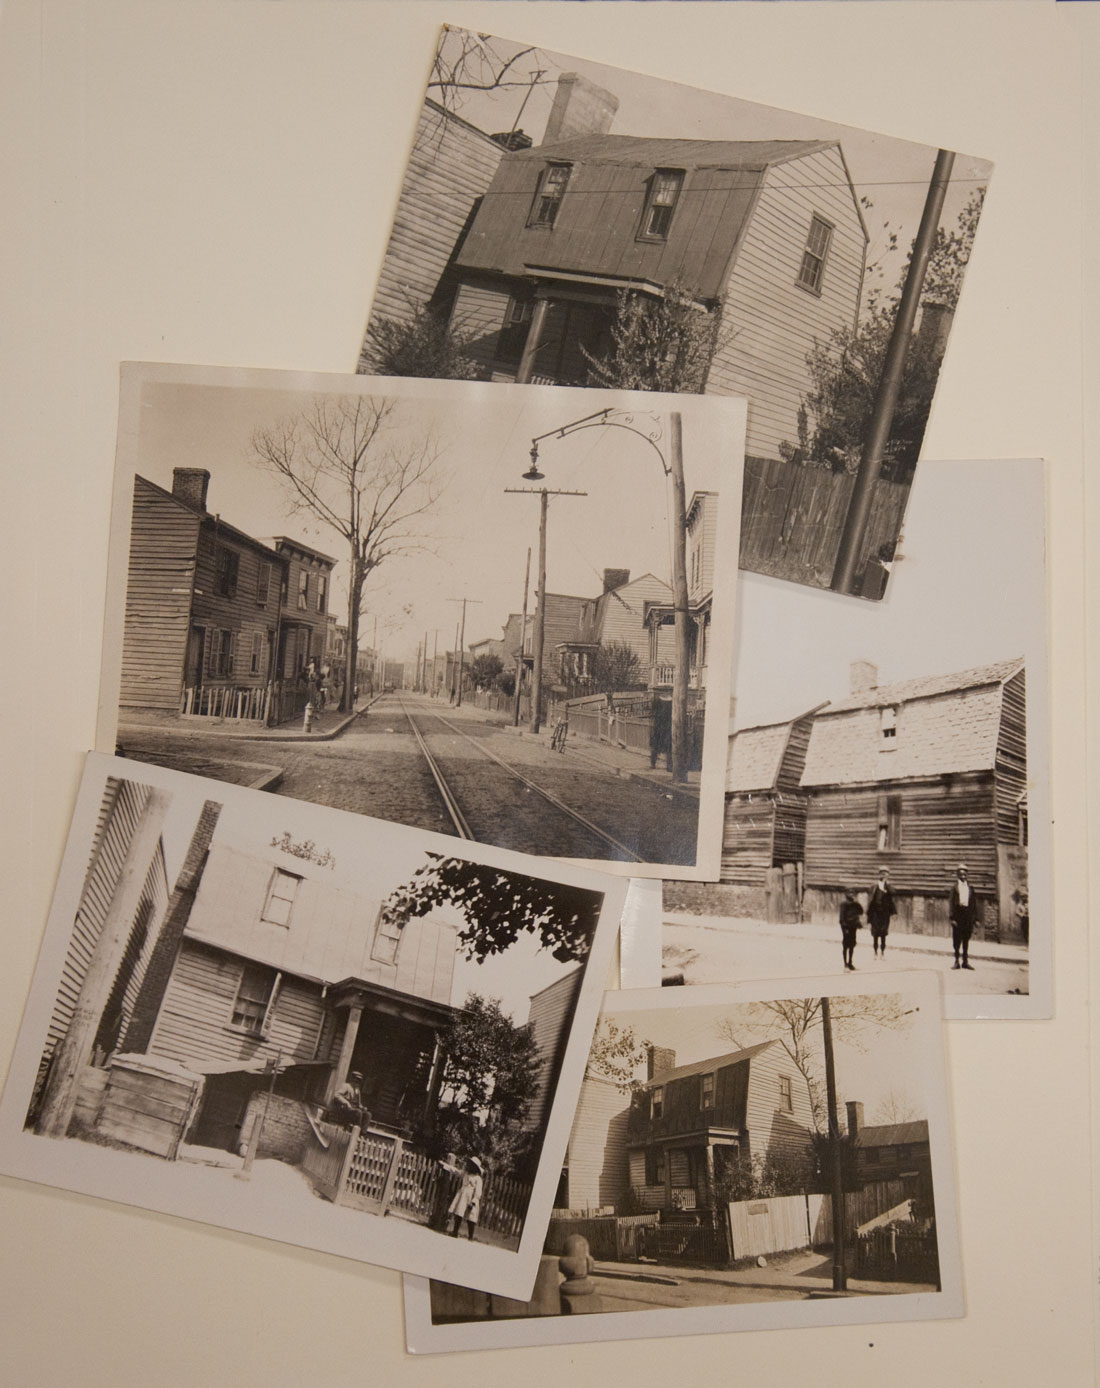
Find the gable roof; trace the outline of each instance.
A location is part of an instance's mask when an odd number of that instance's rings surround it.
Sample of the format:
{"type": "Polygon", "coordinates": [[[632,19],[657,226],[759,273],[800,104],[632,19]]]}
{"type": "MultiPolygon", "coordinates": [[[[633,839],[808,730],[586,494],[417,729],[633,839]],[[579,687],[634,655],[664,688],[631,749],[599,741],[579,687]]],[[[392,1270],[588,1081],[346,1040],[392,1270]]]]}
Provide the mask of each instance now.
{"type": "Polygon", "coordinates": [[[863,1147],[873,1147],[928,1143],[929,1135],[927,1120],[921,1119],[901,1123],[881,1125],[866,1126],[859,1129],[856,1136],[856,1145],[863,1147]]]}
{"type": "Polygon", "coordinates": [[[871,689],[828,706],[814,718],[801,783],[802,787],[879,783],[916,777],[993,769],[995,765],[1004,683],[1024,667],[1021,658],[948,675],[923,678],[871,689]],[[896,737],[884,743],[880,710],[896,708],[896,737]]]}
{"type": "Polygon", "coordinates": [[[770,166],[818,152],[839,142],[822,140],[771,140],[737,141],[684,138],[641,137],[625,135],[603,134],[576,137],[515,152],[508,157],[539,162],[562,160],[592,163],[601,162],[655,169],[669,167],[731,169],[748,172],[762,172],[770,166]]]}
{"type": "Polygon", "coordinates": [[[736,729],[730,738],[727,766],[726,793],[744,793],[775,788],[794,725],[826,708],[828,704],[822,704],[783,722],[736,729]]]}
{"type": "Polygon", "coordinates": [[[776,1040],[772,1039],[738,1051],[681,1066],[659,1073],[639,1088],[646,1091],[689,1076],[706,1073],[751,1059],[773,1045],[777,1044],[776,1040]]]}

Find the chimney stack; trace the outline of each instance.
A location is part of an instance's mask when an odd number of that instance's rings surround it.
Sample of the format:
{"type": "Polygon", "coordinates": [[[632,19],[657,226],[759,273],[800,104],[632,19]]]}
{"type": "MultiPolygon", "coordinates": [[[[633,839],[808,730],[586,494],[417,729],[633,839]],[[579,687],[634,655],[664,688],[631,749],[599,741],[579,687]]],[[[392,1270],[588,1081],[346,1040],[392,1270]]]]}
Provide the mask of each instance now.
{"type": "Polygon", "coordinates": [[[864,1125],[864,1104],[859,1101],[846,1101],[848,1136],[853,1141],[857,1138],[864,1125]]]}
{"type": "Polygon", "coordinates": [[[533,143],[532,138],[521,129],[497,133],[490,134],[490,139],[508,152],[529,149],[533,143]]]}
{"type": "Polygon", "coordinates": [[[606,568],[603,571],[603,592],[606,593],[625,585],[630,582],[630,569],[606,568]]]}
{"type": "Polygon", "coordinates": [[[653,1080],[668,1071],[675,1069],[676,1059],[676,1053],[673,1049],[651,1045],[646,1049],[647,1065],[647,1080],[653,1080]]]}
{"type": "Polygon", "coordinates": [[[206,511],[207,490],[210,479],[209,471],[199,468],[175,467],[173,471],[172,495],[193,509],[202,512],[206,511]]]}
{"type": "Polygon", "coordinates": [[[855,695],[867,692],[877,687],[878,681],[878,670],[875,664],[866,660],[858,659],[851,662],[850,671],[850,693],[855,695]]]}
{"type": "Polygon", "coordinates": [[[581,136],[608,133],[619,105],[619,98],[578,73],[565,73],[559,77],[551,111],[541,143],[547,145],[581,136]]]}

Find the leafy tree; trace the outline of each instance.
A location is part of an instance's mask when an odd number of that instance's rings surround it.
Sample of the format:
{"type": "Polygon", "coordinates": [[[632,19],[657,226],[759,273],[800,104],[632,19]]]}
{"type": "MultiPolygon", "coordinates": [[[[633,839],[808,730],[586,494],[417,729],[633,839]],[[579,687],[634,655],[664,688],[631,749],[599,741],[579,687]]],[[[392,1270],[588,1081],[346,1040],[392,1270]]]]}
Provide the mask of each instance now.
{"type": "Polygon", "coordinates": [[[813,1149],[808,1141],[805,1154],[801,1157],[781,1152],[758,1154],[747,1160],[731,1162],[715,1174],[714,1187],[719,1203],[725,1203],[782,1196],[802,1193],[809,1187],[815,1169],[813,1149]]]}
{"type": "Polygon", "coordinates": [[[612,641],[598,645],[593,652],[591,660],[592,683],[596,690],[609,695],[640,683],[641,661],[633,647],[625,641],[612,641]]]}
{"type": "Polygon", "coordinates": [[[581,961],[587,957],[603,900],[601,893],[507,871],[463,859],[430,852],[409,883],[395,889],[383,905],[383,919],[400,926],[435,909],[449,907],[459,910],[467,922],[457,936],[468,958],[483,962],[488,956],[506,951],[523,931],[535,935],[554,958],[562,962],[581,961]]]}
{"type": "MultiPolygon", "coordinates": [[[[780,449],[786,456],[839,473],[855,471],[859,464],[911,255],[911,249],[891,295],[876,287],[867,296],[867,307],[858,325],[834,330],[825,342],[817,342],[806,357],[811,382],[799,409],[797,446],[787,443],[780,449]]],[[[892,424],[881,476],[888,480],[908,481],[915,469],[946,343],[945,333],[919,330],[909,344],[897,408],[892,424]]],[[[923,287],[922,306],[926,318],[948,316],[955,308],[970,255],[986,189],[978,188],[960,212],[952,229],[938,228],[923,287]]],[[[897,247],[897,233],[890,233],[887,254],[897,247]]],[[[883,275],[883,265],[868,267],[871,275],[883,275]]]]}
{"type": "MultiPolygon", "coordinates": [[[[814,1035],[821,1026],[821,997],[795,999],[782,999],[748,1004],[718,1025],[719,1034],[741,1049],[768,1039],[777,1039],[805,1082],[816,1128],[820,1131],[827,1129],[823,1048],[814,1035]]],[[[882,1028],[896,1029],[909,1026],[897,994],[831,996],[830,1009],[834,1038],[840,1037],[857,1049],[864,1051],[874,1030],[882,1028]]]]}
{"type": "Polygon", "coordinates": [[[601,1017],[590,1049],[586,1074],[611,1080],[622,1093],[632,1093],[645,1083],[635,1076],[645,1060],[649,1042],[637,1038],[629,1023],[621,1026],[609,1017],[601,1017]]]}
{"type": "Polygon", "coordinates": [[[531,1138],[524,1125],[538,1091],[540,1056],[530,1025],[517,1026],[501,1009],[499,1001],[470,992],[461,1011],[456,1011],[439,1036],[445,1057],[435,1145],[463,1156],[478,1156],[499,1172],[510,1172],[525,1153],[531,1138]]]}
{"type": "Polygon", "coordinates": [[[440,490],[439,462],[442,450],[432,434],[404,429],[397,399],[361,395],[316,395],[306,406],[269,427],[255,430],[251,442],[254,463],[282,480],[293,512],[304,513],[344,539],[348,555],[348,605],[344,705],[350,704],[357,677],[358,635],[364,585],[369,575],[387,560],[423,547],[418,521],[434,505],[440,490]]]}
{"type": "Polygon", "coordinates": [[[370,371],[378,375],[388,375],[466,380],[475,378],[478,371],[477,363],[468,353],[469,335],[451,326],[448,314],[436,307],[410,302],[410,318],[371,317],[365,352],[370,371]]]}
{"type": "Polygon", "coordinates": [[[489,688],[503,671],[503,663],[499,656],[492,654],[482,654],[475,658],[470,668],[471,677],[476,688],[482,689],[489,688]]]}
{"type": "Polygon", "coordinates": [[[610,330],[610,345],[601,356],[580,346],[589,365],[587,385],[612,388],[691,393],[701,393],[721,335],[721,314],[718,308],[704,309],[693,290],[674,278],[666,284],[662,298],[655,298],[634,290],[619,290],[610,330]]]}

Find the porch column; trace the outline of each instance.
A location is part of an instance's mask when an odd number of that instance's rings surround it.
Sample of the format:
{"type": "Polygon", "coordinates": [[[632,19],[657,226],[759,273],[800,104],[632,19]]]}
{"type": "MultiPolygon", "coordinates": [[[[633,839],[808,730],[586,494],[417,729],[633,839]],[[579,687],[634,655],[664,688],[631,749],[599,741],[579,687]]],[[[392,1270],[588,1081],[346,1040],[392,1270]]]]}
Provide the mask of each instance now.
{"type": "Polygon", "coordinates": [[[714,1149],[709,1140],[704,1149],[704,1157],[706,1192],[706,1203],[713,1208],[716,1204],[714,1149]]]}
{"type": "Polygon", "coordinates": [[[437,1033],[434,1038],[434,1044],[424,1111],[424,1116],[427,1121],[437,1108],[439,1092],[441,1087],[444,1067],[444,1059],[440,1037],[437,1033]]]}
{"type": "Polygon", "coordinates": [[[358,1003],[349,1006],[345,1030],[337,1063],[329,1078],[326,1088],[325,1099],[326,1104],[331,1103],[337,1088],[344,1083],[350,1070],[364,1005],[358,1003]]]}
{"type": "Polygon", "coordinates": [[[533,372],[536,354],[541,343],[546,317],[549,307],[549,299],[539,297],[535,302],[528,334],[516,376],[516,383],[529,383],[533,372]]]}

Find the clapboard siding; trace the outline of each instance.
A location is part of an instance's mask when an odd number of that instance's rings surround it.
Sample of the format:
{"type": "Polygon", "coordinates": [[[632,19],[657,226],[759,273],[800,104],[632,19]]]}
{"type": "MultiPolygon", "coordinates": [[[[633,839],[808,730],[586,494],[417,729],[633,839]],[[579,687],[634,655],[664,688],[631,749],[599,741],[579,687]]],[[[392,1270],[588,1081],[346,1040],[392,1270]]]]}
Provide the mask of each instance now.
{"type": "MultiPolygon", "coordinates": [[[[593,635],[600,644],[620,643],[629,646],[638,658],[640,667],[639,678],[643,678],[650,661],[650,633],[644,622],[645,603],[649,602],[670,603],[672,599],[669,585],[649,573],[614,590],[613,594],[599,600],[599,628],[593,635]]],[[[671,627],[661,627],[658,638],[658,661],[674,658],[674,633],[671,627]]]]}
{"type": "Polygon", "coordinates": [[[190,625],[198,537],[201,522],[198,514],[143,478],[135,476],[119,702],[121,707],[163,708],[178,711],[183,684],[184,664],[190,625]]]}
{"type": "Polygon", "coordinates": [[[706,393],[748,395],[750,400],[746,449],[755,456],[778,457],[780,443],[797,443],[797,411],[810,382],[806,359],[816,340],[825,342],[833,330],[851,326],[855,321],[863,275],[866,239],[838,145],[769,169],[727,283],[723,303],[723,338],[707,379],[706,393]],[[834,225],[820,293],[811,293],[796,283],[812,216],[816,214],[834,225]]]}
{"type": "Polygon", "coordinates": [[[797,792],[800,786],[813,722],[813,715],[809,714],[791,723],[785,749],[781,758],[775,784],[779,792],[797,792]]]}
{"type": "Polygon", "coordinates": [[[711,594],[714,586],[714,559],[716,547],[718,498],[716,493],[701,492],[692,497],[693,507],[689,507],[689,524],[687,542],[687,560],[689,580],[689,601],[694,604],[711,594]]]}
{"type": "Polygon", "coordinates": [[[729,1129],[740,1132],[745,1126],[750,1064],[755,1063],[754,1057],[715,1068],[714,1105],[701,1107],[702,1071],[664,1081],[660,1074],[633,1098],[627,1126],[627,1140],[633,1142],[641,1140],[651,1141],[702,1132],[709,1128],[729,1129]],[[651,1117],[653,1091],[656,1086],[663,1090],[661,1117],[651,1117]]]}
{"type": "Polygon", "coordinates": [[[279,617],[280,587],[284,581],[285,567],[272,550],[243,542],[238,533],[221,526],[215,517],[206,518],[197,540],[192,625],[231,632],[233,636],[231,669],[221,674],[207,663],[200,677],[203,684],[226,684],[246,688],[262,687],[271,677],[273,648],[279,617]],[[218,555],[224,549],[237,555],[238,575],[235,591],[231,597],[218,594],[215,585],[218,555]],[[257,650],[256,670],[252,669],[252,652],[257,650]],[[261,582],[261,570],[268,572],[268,583],[261,582]]]}
{"type": "Polygon", "coordinates": [[[415,306],[429,302],[434,297],[477,201],[488,188],[503,154],[502,148],[483,133],[429,100],[421,112],[372,306],[370,324],[360,369],[371,370],[370,328],[382,317],[410,322],[415,306]]]}
{"type": "MultiPolygon", "coordinates": [[[[99,811],[93,851],[77,911],[47,1032],[45,1055],[51,1055],[68,1030],[91,959],[100,940],[129,850],[152,789],[145,784],[108,777],[99,811]]],[[[117,1009],[122,1031],[130,1016],[155,937],[167,907],[168,887],[162,846],[159,840],[147,868],[143,888],[129,933],[123,959],[104,1010],[117,1009]]]]}
{"type": "Polygon", "coordinates": [[[563,1053],[563,1045],[573,1016],[581,978],[581,970],[577,969],[531,996],[528,1020],[539,1057],[536,1095],[525,1121],[525,1126],[532,1131],[539,1128],[551,1104],[563,1053]]]}
{"type": "Polygon", "coordinates": [[[721,882],[763,886],[768,868],[772,866],[775,825],[775,806],[770,796],[764,794],[757,796],[726,796],[720,877],[721,882]]]}
{"type": "Polygon", "coordinates": [[[802,862],[805,850],[805,831],[807,816],[807,806],[806,797],[798,794],[781,794],[776,797],[774,816],[774,834],[771,866],[802,862]]]}
{"type": "Polygon", "coordinates": [[[995,810],[997,843],[1012,845],[1019,843],[1019,800],[1027,788],[1026,701],[1026,672],[1022,669],[1005,682],[1002,692],[1001,714],[996,751],[996,793],[995,810]]]}
{"type": "Polygon", "coordinates": [[[748,1133],[748,1156],[778,1155],[793,1161],[803,1161],[810,1166],[809,1144],[813,1125],[813,1115],[805,1082],[779,1043],[775,1042],[760,1050],[752,1059],[745,1110],[748,1133]],[[782,1107],[780,1078],[789,1081],[791,1108],[788,1112],[782,1107]]]}
{"type": "Polygon", "coordinates": [[[991,831],[994,809],[994,789],[992,773],[964,773],[911,783],[880,783],[871,786],[815,789],[811,795],[806,830],[805,871],[807,886],[826,888],[874,881],[880,866],[888,868],[894,891],[947,894],[957,862],[966,860],[974,888],[982,895],[996,890],[996,850],[991,831]],[[880,796],[887,794],[900,796],[900,847],[891,851],[878,850],[880,796]]]}
{"type": "Polygon", "coordinates": [[[630,1183],[626,1150],[626,1135],[629,1106],[627,1097],[609,1080],[588,1075],[582,1085],[568,1147],[568,1207],[573,1210],[595,1208],[615,1204],[630,1183]]]}
{"type": "Polygon", "coordinates": [[[452,329],[464,339],[464,352],[479,365],[482,375],[487,375],[497,363],[499,342],[511,296],[509,287],[482,281],[465,281],[458,287],[451,318],[452,329]]]}

